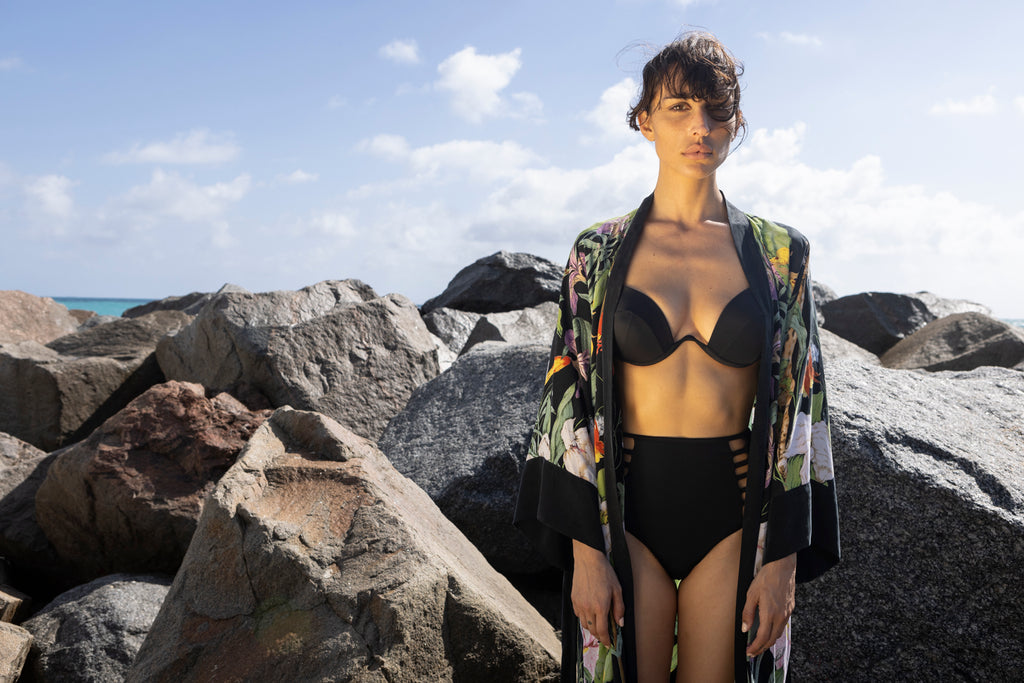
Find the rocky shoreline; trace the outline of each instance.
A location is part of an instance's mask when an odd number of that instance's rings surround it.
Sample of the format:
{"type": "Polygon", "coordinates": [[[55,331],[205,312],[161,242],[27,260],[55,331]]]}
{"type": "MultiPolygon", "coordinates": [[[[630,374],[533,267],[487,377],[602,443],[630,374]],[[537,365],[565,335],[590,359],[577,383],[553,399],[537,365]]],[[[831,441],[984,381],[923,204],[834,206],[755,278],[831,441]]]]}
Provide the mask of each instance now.
{"type": "MultiPolygon", "coordinates": [[[[0,292],[0,681],[531,681],[557,680],[560,580],[511,525],[511,513],[554,328],[561,267],[534,256],[501,252],[465,267],[442,293],[418,308],[402,294],[381,295],[357,280],[326,281],[295,291],[253,293],[235,286],[151,302],[117,317],[89,315],[19,291],[0,292]]],[[[810,589],[798,586],[791,680],[1012,680],[1024,666],[1024,588],[1018,579],[1024,546],[1024,330],[996,320],[983,305],[918,294],[870,292],[842,297],[815,283],[832,421],[844,560],[810,589]]]]}

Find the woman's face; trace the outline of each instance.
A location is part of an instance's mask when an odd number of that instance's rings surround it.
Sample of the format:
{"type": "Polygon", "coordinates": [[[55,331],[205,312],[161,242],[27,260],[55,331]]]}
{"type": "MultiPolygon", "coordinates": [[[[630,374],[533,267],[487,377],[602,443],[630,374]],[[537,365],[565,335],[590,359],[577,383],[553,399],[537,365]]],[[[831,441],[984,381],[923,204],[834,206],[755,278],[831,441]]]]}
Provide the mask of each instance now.
{"type": "Polygon", "coordinates": [[[730,145],[735,136],[736,126],[735,116],[725,121],[718,120],[731,109],[731,103],[709,103],[705,101],[668,93],[663,86],[651,113],[641,112],[638,121],[642,134],[649,140],[653,142],[663,170],[669,170],[684,177],[703,178],[711,176],[726,159],[730,145]]]}

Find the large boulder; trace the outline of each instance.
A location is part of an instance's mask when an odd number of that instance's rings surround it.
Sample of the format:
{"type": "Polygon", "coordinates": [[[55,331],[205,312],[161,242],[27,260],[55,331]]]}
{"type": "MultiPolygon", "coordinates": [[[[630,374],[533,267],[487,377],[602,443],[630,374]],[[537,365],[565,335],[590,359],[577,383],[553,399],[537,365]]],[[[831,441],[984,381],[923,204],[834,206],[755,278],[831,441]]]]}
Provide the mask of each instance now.
{"type": "Polygon", "coordinates": [[[206,502],[196,535],[159,614],[127,677],[127,681],[285,680],[290,681],[556,681],[559,645],[551,628],[440,512],[421,489],[400,474],[373,445],[321,414],[281,408],[253,436],[240,459],[222,479],[206,502]]]}
{"type": "Polygon", "coordinates": [[[936,318],[924,302],[912,295],[877,292],[866,292],[838,298],[819,306],[824,319],[824,327],[830,331],[877,355],[882,354],[900,340],[936,318]]]}
{"type": "Polygon", "coordinates": [[[534,255],[501,251],[480,259],[459,271],[441,294],[425,302],[421,309],[424,314],[440,307],[445,307],[480,313],[490,313],[528,308],[547,301],[558,302],[563,269],[550,261],[534,255]]]}
{"type": "Polygon", "coordinates": [[[544,343],[550,345],[551,340],[558,316],[558,305],[552,302],[546,302],[536,306],[520,310],[487,314],[480,317],[466,341],[460,353],[465,353],[474,346],[485,341],[499,341],[514,344],[544,343]]]}
{"type": "Polygon", "coordinates": [[[403,411],[390,422],[379,444],[394,466],[424,489],[442,511],[483,554],[494,567],[504,573],[535,573],[547,567],[547,563],[511,523],[518,487],[541,392],[549,353],[548,344],[512,345],[483,342],[462,357],[445,373],[416,390],[403,411]]]}
{"type": "Polygon", "coordinates": [[[881,357],[882,365],[894,368],[921,368],[932,371],[943,370],[969,370],[982,366],[1012,367],[1024,361],[1024,330],[981,313],[966,312],[955,314],[933,321],[896,344],[881,357]]]}
{"type": "Polygon", "coordinates": [[[970,372],[916,373],[840,360],[828,368],[834,457],[842,534],[843,559],[838,566],[810,584],[797,587],[792,668],[801,681],[851,681],[1018,680],[1024,667],[1024,622],[1021,618],[1024,590],[1020,575],[1024,552],[1024,375],[1013,370],[987,367],[970,372]]]}
{"type": "Polygon", "coordinates": [[[377,438],[390,418],[400,410],[414,388],[439,373],[437,348],[413,303],[401,295],[378,296],[369,286],[356,280],[322,282],[300,290],[264,293],[222,292],[205,305],[188,328],[158,346],[157,357],[167,378],[201,383],[209,389],[229,392],[255,406],[260,398],[276,408],[285,405],[324,412],[365,437],[377,438]]]}
{"type": "Polygon", "coordinates": [[[0,343],[32,341],[42,344],[75,331],[80,322],[67,308],[48,297],[39,297],[17,290],[0,290],[0,343]]]}
{"type": "Polygon", "coordinates": [[[89,683],[123,681],[129,667],[140,647],[167,593],[170,580],[169,576],[117,574],[101,578],[63,593],[23,625],[34,637],[31,655],[22,678],[22,683],[89,683]]]}
{"type": "Polygon", "coordinates": [[[0,432],[0,555],[6,558],[12,567],[12,581],[32,593],[37,593],[40,587],[33,579],[42,578],[54,583],[59,563],[57,553],[37,522],[35,510],[35,496],[54,458],[15,437],[0,432]]]}
{"type": "Polygon", "coordinates": [[[88,438],[58,453],[36,495],[35,505],[38,522],[64,561],[85,579],[120,571],[175,573],[187,549],[201,511],[204,498],[232,464],[252,433],[269,416],[269,411],[252,412],[227,393],[207,398],[201,385],[173,381],[152,387],[94,431],[88,438]]]}
{"type": "Polygon", "coordinates": [[[32,640],[32,635],[22,627],[0,621],[0,683],[16,683],[23,669],[24,664],[30,651],[32,640]]]}
{"type": "Polygon", "coordinates": [[[161,311],[131,320],[125,319],[89,328],[55,339],[44,346],[32,341],[0,345],[0,430],[18,437],[46,451],[51,451],[84,438],[96,427],[148,388],[164,379],[154,355],[157,342],[163,337],[177,333],[191,318],[177,311],[161,311]]]}

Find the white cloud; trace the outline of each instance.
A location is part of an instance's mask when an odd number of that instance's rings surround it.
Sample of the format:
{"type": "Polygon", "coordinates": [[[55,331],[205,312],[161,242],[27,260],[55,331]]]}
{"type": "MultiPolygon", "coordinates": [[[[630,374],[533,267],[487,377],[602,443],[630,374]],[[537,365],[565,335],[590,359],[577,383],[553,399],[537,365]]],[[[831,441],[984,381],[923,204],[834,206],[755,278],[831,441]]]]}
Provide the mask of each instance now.
{"type": "Polygon", "coordinates": [[[22,66],[22,62],[20,58],[14,57],[0,59],[0,71],[7,71],[16,69],[22,66]]]}
{"type": "Polygon", "coordinates": [[[415,64],[420,62],[420,57],[416,40],[395,40],[379,48],[379,54],[383,57],[399,64],[415,64]]]}
{"type": "MultiPolygon", "coordinates": [[[[632,104],[631,100],[636,96],[637,82],[631,78],[626,78],[604,90],[597,105],[591,110],[584,114],[584,119],[594,126],[602,139],[619,140],[635,140],[637,133],[629,127],[626,121],[626,114],[632,104]]],[[[582,140],[585,144],[593,141],[592,136],[584,136],[582,140]]]]}
{"type": "Polygon", "coordinates": [[[74,210],[74,204],[69,190],[77,183],[66,177],[58,175],[46,175],[27,182],[24,188],[26,195],[30,198],[32,209],[48,216],[63,219],[71,218],[74,210]]]}
{"type": "Polygon", "coordinates": [[[410,149],[409,145],[405,138],[399,135],[385,134],[379,134],[370,139],[361,141],[357,146],[357,151],[365,151],[392,160],[401,160],[408,156],[410,149]]]}
{"type": "Polygon", "coordinates": [[[793,33],[788,31],[784,31],[775,34],[764,32],[759,33],[758,36],[768,42],[781,42],[792,45],[811,47],[818,48],[823,46],[823,41],[818,37],[813,35],[793,33]]]}
{"type": "Polygon", "coordinates": [[[816,47],[821,47],[823,44],[822,40],[816,36],[804,34],[796,34],[789,32],[782,32],[780,35],[781,40],[789,44],[816,47]]]}
{"type": "Polygon", "coordinates": [[[1014,98],[1014,104],[1016,108],[1017,108],[1019,112],[1024,113],[1024,96],[1018,96],[1014,98]]]}
{"type": "Polygon", "coordinates": [[[132,163],[177,164],[212,164],[225,162],[236,158],[240,151],[229,135],[215,136],[205,129],[197,129],[184,133],[179,133],[173,140],[152,142],[145,145],[135,144],[128,152],[111,152],[104,157],[105,162],[117,164],[132,163]]]}
{"type": "Polygon", "coordinates": [[[997,107],[996,98],[991,94],[979,95],[966,100],[947,99],[943,102],[934,104],[928,112],[934,115],[984,115],[996,113],[997,107]]]}
{"type": "Polygon", "coordinates": [[[242,199],[251,187],[251,177],[247,174],[242,174],[230,181],[201,186],[176,173],[155,169],[149,183],[132,188],[124,195],[115,199],[103,217],[124,217],[143,225],[154,225],[159,218],[169,218],[196,223],[217,221],[222,219],[227,208],[242,199]]]}
{"type": "Polygon", "coordinates": [[[500,142],[471,140],[457,140],[416,148],[411,147],[403,136],[382,134],[361,142],[356,148],[392,161],[400,161],[408,164],[419,180],[443,180],[455,178],[467,178],[475,182],[489,182],[511,177],[530,165],[540,163],[540,157],[530,150],[513,141],[500,142]]]}
{"type": "Polygon", "coordinates": [[[301,184],[318,180],[318,174],[305,172],[300,169],[297,169],[289,174],[282,174],[277,177],[279,181],[289,184],[301,184]]]}
{"type": "Polygon", "coordinates": [[[438,67],[439,78],[435,83],[435,88],[451,93],[453,109],[457,115],[471,122],[478,123],[488,116],[510,116],[531,117],[539,113],[541,106],[540,98],[531,93],[517,93],[512,96],[512,103],[498,94],[507,87],[521,66],[521,50],[517,48],[509,52],[495,55],[478,54],[473,46],[469,46],[445,59],[438,67]]]}
{"type": "Polygon", "coordinates": [[[356,231],[352,222],[346,214],[335,212],[321,212],[313,215],[310,221],[310,225],[314,230],[322,235],[340,237],[351,237],[355,235],[356,231]]]}
{"type": "Polygon", "coordinates": [[[339,95],[333,95],[329,100],[327,105],[328,109],[338,109],[346,107],[348,103],[347,100],[339,95]]]}

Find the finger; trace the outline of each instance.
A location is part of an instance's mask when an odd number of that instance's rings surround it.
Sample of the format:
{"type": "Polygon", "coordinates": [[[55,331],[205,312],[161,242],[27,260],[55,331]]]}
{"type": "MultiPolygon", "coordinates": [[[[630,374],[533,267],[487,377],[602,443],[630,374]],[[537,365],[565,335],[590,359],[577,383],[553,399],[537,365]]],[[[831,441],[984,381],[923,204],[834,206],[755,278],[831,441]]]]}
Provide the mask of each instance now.
{"type": "Polygon", "coordinates": [[[757,607],[757,598],[750,593],[748,593],[742,613],[741,621],[742,619],[741,629],[744,633],[748,632],[753,625],[757,607]]]}
{"type": "Polygon", "coordinates": [[[761,621],[758,626],[754,641],[748,647],[748,653],[755,656],[763,652],[772,641],[771,636],[773,627],[771,622],[761,621]]]}
{"type": "Polygon", "coordinates": [[[604,647],[611,647],[611,641],[608,624],[608,620],[606,615],[596,615],[594,618],[594,626],[591,630],[604,647]]]}
{"type": "Polygon", "coordinates": [[[625,607],[621,589],[617,587],[613,593],[612,615],[613,619],[620,627],[624,626],[625,607]]]}

